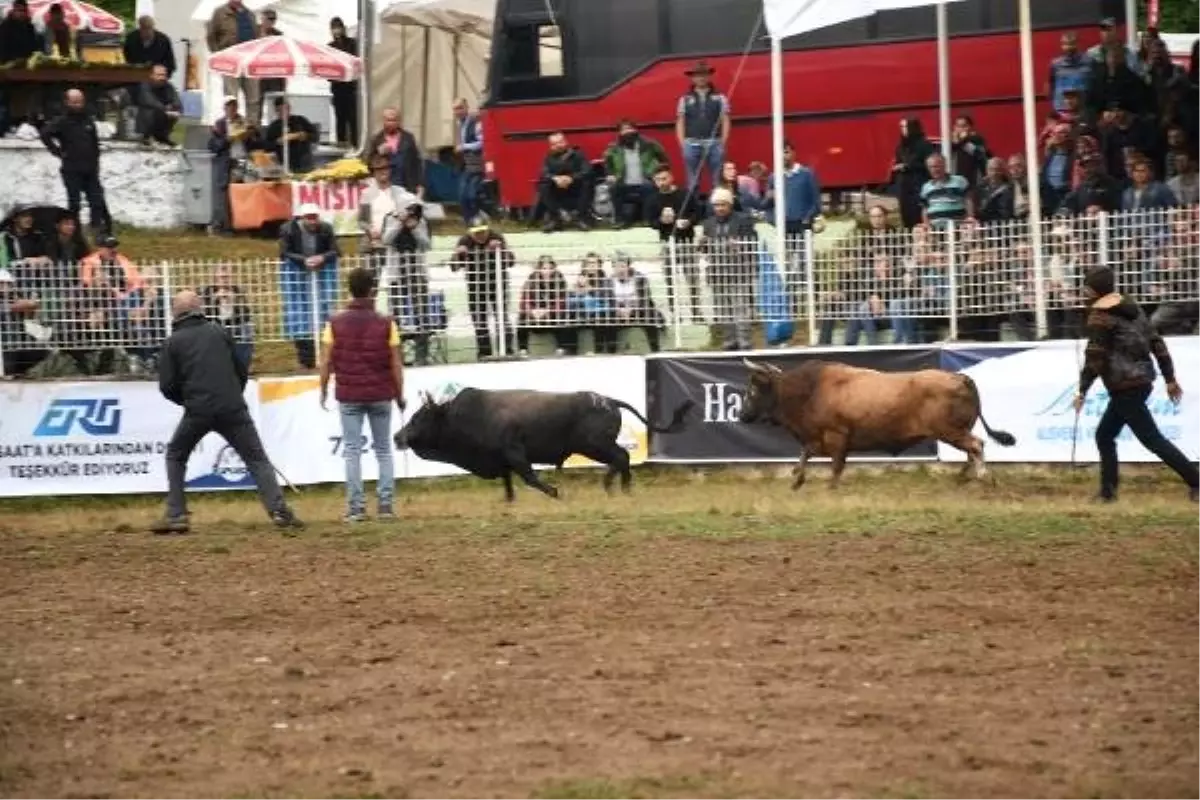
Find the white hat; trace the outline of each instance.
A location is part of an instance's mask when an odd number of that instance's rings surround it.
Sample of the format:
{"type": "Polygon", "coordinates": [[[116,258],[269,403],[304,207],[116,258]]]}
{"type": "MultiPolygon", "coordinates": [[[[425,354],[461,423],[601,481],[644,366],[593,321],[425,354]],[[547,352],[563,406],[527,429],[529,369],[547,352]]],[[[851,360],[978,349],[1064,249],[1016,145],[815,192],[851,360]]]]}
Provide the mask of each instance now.
{"type": "Polygon", "coordinates": [[[301,205],[297,211],[297,216],[303,217],[308,216],[320,216],[320,207],[314,203],[309,202],[301,205]]]}
{"type": "Polygon", "coordinates": [[[8,269],[0,269],[0,282],[14,283],[15,279],[12,274],[8,269]]]}
{"type": "Polygon", "coordinates": [[[238,103],[239,101],[238,97],[234,95],[228,95],[224,97],[223,105],[227,105],[231,103],[238,103]]]}
{"type": "Polygon", "coordinates": [[[728,189],[724,187],[718,187],[713,189],[710,195],[710,203],[714,204],[722,202],[732,205],[734,201],[733,193],[728,189]]]}

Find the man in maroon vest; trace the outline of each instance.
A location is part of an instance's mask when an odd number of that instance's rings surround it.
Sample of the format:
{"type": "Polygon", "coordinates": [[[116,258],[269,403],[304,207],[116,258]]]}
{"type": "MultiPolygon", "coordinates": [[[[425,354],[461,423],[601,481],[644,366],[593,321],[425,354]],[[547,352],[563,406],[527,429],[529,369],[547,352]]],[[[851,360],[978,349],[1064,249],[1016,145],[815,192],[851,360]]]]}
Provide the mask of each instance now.
{"type": "Polygon", "coordinates": [[[352,299],[347,308],[333,317],[324,329],[320,381],[320,403],[325,408],[330,377],[336,375],[335,395],[340,407],[343,452],[346,464],[347,511],[344,520],[353,523],[367,520],[361,465],[364,417],[370,425],[370,443],[378,461],[379,475],[376,487],[379,519],[393,519],[394,475],[391,432],[392,402],[404,411],[402,361],[399,351],[401,340],[395,321],[374,311],[377,280],[370,269],[357,268],[349,273],[348,284],[352,299]]]}

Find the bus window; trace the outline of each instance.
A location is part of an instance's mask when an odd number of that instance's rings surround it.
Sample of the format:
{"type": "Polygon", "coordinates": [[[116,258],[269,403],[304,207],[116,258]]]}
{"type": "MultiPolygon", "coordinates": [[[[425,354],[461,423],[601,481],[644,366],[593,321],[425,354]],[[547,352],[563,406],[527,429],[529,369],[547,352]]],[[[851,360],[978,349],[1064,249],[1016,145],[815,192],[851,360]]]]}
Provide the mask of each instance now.
{"type": "Polygon", "coordinates": [[[560,77],[564,76],[563,54],[561,37],[557,26],[549,25],[543,25],[537,27],[539,69],[538,73],[539,77],[560,77]]]}
{"type": "Polygon", "coordinates": [[[558,27],[544,20],[528,22],[523,21],[505,24],[498,54],[494,48],[495,65],[500,64],[501,85],[497,87],[498,100],[505,101],[543,99],[569,95],[572,88],[568,82],[568,70],[563,57],[563,48],[558,27]]]}

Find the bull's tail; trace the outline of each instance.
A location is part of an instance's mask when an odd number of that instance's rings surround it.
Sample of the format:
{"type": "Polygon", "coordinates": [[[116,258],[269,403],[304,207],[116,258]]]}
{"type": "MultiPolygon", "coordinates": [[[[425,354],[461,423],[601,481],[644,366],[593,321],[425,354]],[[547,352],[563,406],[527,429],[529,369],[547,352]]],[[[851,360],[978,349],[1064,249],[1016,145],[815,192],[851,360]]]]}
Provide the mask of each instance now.
{"type": "Polygon", "coordinates": [[[636,417],[652,432],[669,434],[679,432],[684,426],[685,418],[695,405],[694,401],[690,399],[686,400],[675,409],[670,423],[662,428],[654,425],[635,408],[631,405],[617,399],[609,398],[615,405],[628,411],[636,417]]]}
{"type": "Polygon", "coordinates": [[[1009,447],[1016,444],[1016,439],[1009,431],[995,430],[989,426],[983,415],[981,398],[977,386],[971,377],[963,374],[961,376],[975,401],[978,417],[985,431],[990,438],[1002,446],[1009,447]]]}

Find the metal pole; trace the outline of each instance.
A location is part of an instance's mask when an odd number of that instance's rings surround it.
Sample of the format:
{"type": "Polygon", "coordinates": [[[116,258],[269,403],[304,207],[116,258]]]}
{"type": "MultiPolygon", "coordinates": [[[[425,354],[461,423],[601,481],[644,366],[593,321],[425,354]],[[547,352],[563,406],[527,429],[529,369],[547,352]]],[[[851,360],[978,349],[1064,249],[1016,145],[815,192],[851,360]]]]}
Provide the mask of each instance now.
{"type": "Polygon", "coordinates": [[[321,345],[320,305],[319,283],[317,270],[310,270],[311,314],[311,318],[313,330],[312,333],[314,348],[314,355],[319,357],[321,345]]]}
{"type": "Polygon", "coordinates": [[[951,222],[946,230],[947,246],[948,301],[949,325],[949,338],[952,342],[958,339],[958,285],[956,249],[957,245],[955,224],[951,222]]]}
{"type": "Polygon", "coordinates": [[[808,342],[810,346],[817,342],[817,326],[815,302],[815,276],[814,235],[810,228],[803,235],[802,244],[804,256],[803,273],[805,277],[806,312],[808,327],[808,342]]]}
{"type": "Polygon", "coordinates": [[[1038,163],[1036,95],[1034,85],[1030,0],[1019,0],[1019,21],[1026,163],[1030,178],[1028,182],[1030,235],[1033,254],[1033,268],[1036,330],[1038,338],[1045,337],[1047,330],[1047,314],[1043,270],[1042,207],[1037,168],[1038,163]]]}
{"type": "Polygon", "coordinates": [[[1138,49],[1138,27],[1137,0],[1125,0],[1124,5],[1126,21],[1126,37],[1128,48],[1136,53],[1138,49]]]}
{"type": "Polygon", "coordinates": [[[951,118],[950,95],[950,75],[947,13],[945,2],[938,2],[936,8],[938,77],[939,93],[939,123],[942,153],[949,165],[951,157],[951,118]]]}
{"type": "Polygon", "coordinates": [[[678,254],[677,243],[673,235],[668,240],[668,261],[666,265],[668,280],[668,284],[671,288],[669,300],[674,326],[674,342],[676,350],[682,350],[682,319],[679,300],[680,288],[685,285],[682,281],[686,280],[678,266],[678,254]]]}
{"type": "Polygon", "coordinates": [[[1097,215],[1098,239],[1098,262],[1097,266],[1108,266],[1110,262],[1110,245],[1109,216],[1108,212],[1102,212],[1097,215]]]}
{"type": "Polygon", "coordinates": [[[494,275],[496,288],[495,301],[496,332],[498,341],[496,350],[500,357],[507,357],[506,336],[506,288],[504,284],[503,267],[503,251],[498,248],[495,252],[494,275]]]}
{"type": "Polygon", "coordinates": [[[774,209],[775,247],[779,268],[782,270],[787,258],[786,205],[786,178],[783,152],[784,146],[782,44],[779,38],[771,37],[771,63],[772,138],[774,170],[774,209]]]}
{"type": "Polygon", "coordinates": [[[169,262],[162,262],[161,266],[162,296],[161,300],[162,308],[161,312],[164,318],[164,330],[167,337],[171,335],[173,328],[173,321],[171,305],[172,301],[171,282],[170,276],[172,264],[169,262]]]}

